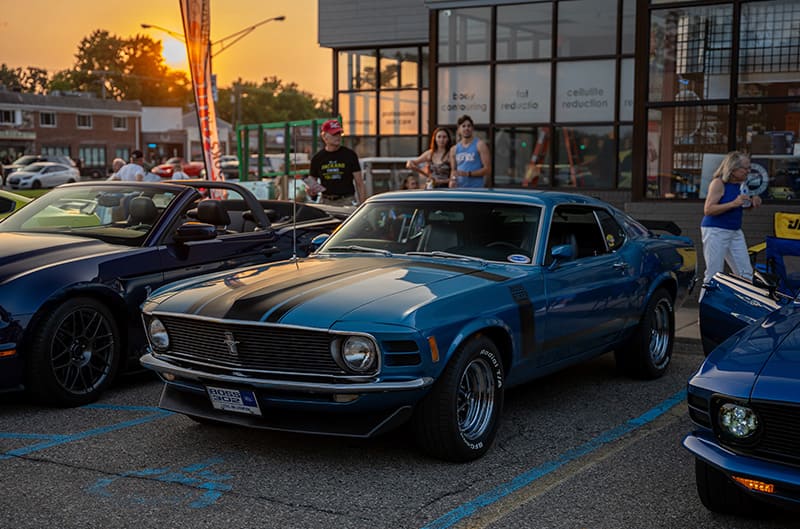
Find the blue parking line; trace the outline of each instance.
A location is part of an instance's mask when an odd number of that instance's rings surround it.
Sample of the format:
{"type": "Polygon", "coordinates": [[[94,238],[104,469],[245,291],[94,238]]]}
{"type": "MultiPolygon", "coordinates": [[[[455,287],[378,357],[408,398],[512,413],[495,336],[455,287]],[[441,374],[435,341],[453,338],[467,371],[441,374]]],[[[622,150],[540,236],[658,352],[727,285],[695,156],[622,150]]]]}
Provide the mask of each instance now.
{"type": "Polygon", "coordinates": [[[601,447],[620,438],[624,435],[653,421],[674,407],[685,399],[687,390],[681,390],[655,407],[617,427],[605,432],[582,445],[563,453],[557,458],[525,472],[505,483],[465,504],[454,509],[421,529],[444,529],[449,528],[480,510],[529,485],[535,481],[565,465],[596,450],[601,447]]]}
{"type": "MultiPolygon", "coordinates": [[[[0,460],[6,460],[14,457],[18,457],[63,444],[116,431],[146,423],[172,415],[174,413],[156,408],[121,407],[117,409],[136,411],[146,410],[154,413],[150,415],[124,422],[67,435],[51,435],[2,433],[0,437],[5,438],[34,439],[43,439],[43,442],[16,449],[0,454],[0,460]]],[[[86,407],[97,407],[104,408],[104,405],[91,405],[86,407]]]]}

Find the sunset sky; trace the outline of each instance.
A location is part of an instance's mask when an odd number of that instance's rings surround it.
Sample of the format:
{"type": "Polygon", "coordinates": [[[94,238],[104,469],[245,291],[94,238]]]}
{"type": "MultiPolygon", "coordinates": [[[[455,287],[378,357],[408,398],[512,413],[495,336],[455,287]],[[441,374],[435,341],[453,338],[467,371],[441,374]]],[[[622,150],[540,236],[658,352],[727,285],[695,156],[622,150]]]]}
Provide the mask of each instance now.
{"type": "MultiPolygon", "coordinates": [[[[130,2],[110,0],[0,0],[0,62],[12,67],[34,66],[46,69],[50,74],[72,66],[79,41],[97,29],[104,29],[115,35],[126,38],[141,33],[164,42],[166,63],[172,68],[187,70],[184,45],[160,30],[140,28],[141,22],[183,33],[179,0],[137,0],[130,2]]],[[[256,28],[253,32],[214,58],[212,66],[220,87],[227,87],[239,77],[246,81],[260,82],[265,77],[276,76],[285,83],[295,82],[300,89],[319,97],[330,98],[332,94],[331,50],[319,47],[317,43],[317,0],[211,0],[211,40],[216,41],[267,18],[285,14],[286,20],[281,22],[273,21],[256,28]]]]}

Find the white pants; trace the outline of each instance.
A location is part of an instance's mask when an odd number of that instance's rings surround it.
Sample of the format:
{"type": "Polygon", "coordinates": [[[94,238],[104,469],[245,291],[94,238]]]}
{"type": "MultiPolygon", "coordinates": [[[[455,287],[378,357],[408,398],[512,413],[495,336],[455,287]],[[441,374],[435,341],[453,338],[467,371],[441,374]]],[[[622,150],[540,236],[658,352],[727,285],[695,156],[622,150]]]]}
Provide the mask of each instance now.
{"type": "Polygon", "coordinates": [[[704,285],[708,283],[717,272],[722,272],[726,261],[733,274],[752,281],[753,272],[744,235],[741,229],[734,230],[712,227],[701,227],[702,242],[705,264],[704,285]]]}

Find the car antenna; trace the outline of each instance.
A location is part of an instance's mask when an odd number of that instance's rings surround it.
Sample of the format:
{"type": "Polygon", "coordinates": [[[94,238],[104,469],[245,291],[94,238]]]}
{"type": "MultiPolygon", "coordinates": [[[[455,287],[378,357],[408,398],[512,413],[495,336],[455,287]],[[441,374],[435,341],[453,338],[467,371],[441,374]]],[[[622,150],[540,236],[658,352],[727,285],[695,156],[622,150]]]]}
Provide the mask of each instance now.
{"type": "MultiPolygon", "coordinates": [[[[291,170],[292,164],[289,164],[289,167],[284,167],[284,171],[287,176],[287,184],[291,175],[292,179],[292,184],[293,188],[292,201],[292,254],[291,260],[297,263],[298,259],[297,254],[297,234],[296,223],[297,209],[296,205],[297,201],[297,193],[296,182],[291,170]]],[[[296,155],[297,149],[297,127],[293,127],[292,134],[292,140],[289,144],[293,146],[294,156],[294,167],[297,167],[297,159],[296,155]]],[[[287,187],[287,195],[288,193],[288,185],[287,187]]]]}

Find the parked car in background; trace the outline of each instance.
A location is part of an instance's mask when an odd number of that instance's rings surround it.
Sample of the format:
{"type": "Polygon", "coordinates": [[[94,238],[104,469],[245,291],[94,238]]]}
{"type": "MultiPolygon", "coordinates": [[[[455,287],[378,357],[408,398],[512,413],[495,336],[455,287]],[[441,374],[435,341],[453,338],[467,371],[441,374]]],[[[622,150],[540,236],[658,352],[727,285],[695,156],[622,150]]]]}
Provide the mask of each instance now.
{"type": "Polygon", "coordinates": [[[150,171],[163,179],[171,179],[174,165],[178,163],[181,165],[183,172],[192,178],[198,178],[202,176],[204,171],[204,163],[201,161],[194,161],[188,162],[184,159],[179,157],[174,157],[168,159],[165,163],[155,166],[150,171]]]}
{"type": "Polygon", "coordinates": [[[0,190],[0,220],[6,217],[31,201],[32,199],[13,193],[4,190],[0,190]]]}
{"type": "Polygon", "coordinates": [[[223,175],[226,180],[233,180],[239,178],[239,161],[237,156],[233,155],[222,155],[220,158],[220,169],[223,175]]]}
{"type": "Polygon", "coordinates": [[[193,180],[161,182],[84,182],[61,186],[41,196],[0,223],[0,392],[26,389],[40,401],[61,406],[83,405],[96,399],[122,369],[141,369],[138,361],[146,343],[139,309],[147,294],[164,283],[249,264],[305,255],[314,236],[333,231],[342,221],[316,206],[274,201],[258,201],[250,191],[234,183],[193,180]],[[268,217],[275,218],[274,230],[268,217]]]}
{"type": "MultiPolygon", "coordinates": [[[[796,301],[783,304],[736,332],[712,351],[688,383],[688,408],[695,428],[682,443],[695,456],[695,472],[698,495],[706,508],[719,513],[751,516],[765,513],[767,504],[775,504],[800,510],[800,451],[797,446],[800,427],[800,312],[796,301]]],[[[748,293],[744,281],[721,287],[740,297],[739,305],[743,307],[752,301],[755,307],[764,306],[761,294],[748,293]]],[[[706,313],[705,329],[709,328],[710,322],[706,313]]]]}
{"type": "Polygon", "coordinates": [[[150,350],[140,361],[166,382],[159,406],[202,422],[227,423],[267,429],[369,438],[411,420],[419,446],[427,453],[445,460],[466,461],[481,457],[491,445],[500,422],[505,389],[614,349],[620,371],[648,380],[663,375],[670,364],[674,337],[674,312],[694,285],[696,258],[692,241],[686,237],[655,234],[627,215],[600,200],[572,193],[496,190],[393,191],[372,196],[308,258],[248,267],[197,277],[155,290],[142,306],[150,350]]]}
{"type": "Polygon", "coordinates": [[[13,190],[20,189],[30,189],[51,188],[66,183],[78,182],[80,178],[79,170],[76,167],[54,162],[35,162],[21,169],[11,173],[7,181],[8,187],[13,190]]]}
{"type": "Polygon", "coordinates": [[[35,162],[53,162],[62,164],[71,167],[77,167],[74,161],[69,156],[63,155],[23,155],[12,162],[11,164],[3,166],[3,186],[7,185],[7,178],[10,174],[27,166],[35,162]]]}

